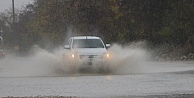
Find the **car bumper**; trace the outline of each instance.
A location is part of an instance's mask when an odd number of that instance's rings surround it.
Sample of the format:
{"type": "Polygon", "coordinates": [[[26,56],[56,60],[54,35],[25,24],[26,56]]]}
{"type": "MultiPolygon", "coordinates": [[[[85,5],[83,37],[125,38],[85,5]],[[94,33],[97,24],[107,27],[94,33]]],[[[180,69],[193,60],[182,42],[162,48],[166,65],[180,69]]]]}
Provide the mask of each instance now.
{"type": "Polygon", "coordinates": [[[76,64],[79,65],[106,65],[107,61],[106,59],[93,58],[91,59],[71,59],[70,58],[69,63],[74,65],[76,64]]]}

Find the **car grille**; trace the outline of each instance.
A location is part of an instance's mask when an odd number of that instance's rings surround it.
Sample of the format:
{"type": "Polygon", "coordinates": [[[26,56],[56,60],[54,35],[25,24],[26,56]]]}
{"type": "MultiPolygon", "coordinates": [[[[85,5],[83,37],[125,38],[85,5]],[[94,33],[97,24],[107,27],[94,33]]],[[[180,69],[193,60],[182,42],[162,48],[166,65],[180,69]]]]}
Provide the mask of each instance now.
{"type": "Polygon", "coordinates": [[[96,55],[80,55],[80,57],[81,59],[86,58],[87,60],[87,58],[91,59],[96,58],[102,58],[102,56],[96,55]]]}

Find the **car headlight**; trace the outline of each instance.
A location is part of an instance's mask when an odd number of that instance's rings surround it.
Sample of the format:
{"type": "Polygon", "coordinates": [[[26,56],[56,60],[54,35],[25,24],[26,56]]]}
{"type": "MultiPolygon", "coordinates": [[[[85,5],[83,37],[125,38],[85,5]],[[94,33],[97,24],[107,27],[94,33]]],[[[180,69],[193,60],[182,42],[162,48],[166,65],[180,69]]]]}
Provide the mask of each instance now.
{"type": "Polygon", "coordinates": [[[106,58],[110,58],[110,54],[108,53],[106,53],[106,58]]]}
{"type": "Polygon", "coordinates": [[[75,58],[75,54],[71,54],[71,57],[74,58],[75,58]]]}
{"type": "Polygon", "coordinates": [[[104,56],[104,58],[109,59],[111,59],[111,57],[110,53],[105,53],[104,56]]]}
{"type": "Polygon", "coordinates": [[[70,53],[69,57],[72,59],[78,59],[79,57],[80,56],[76,53],[70,53]]]}

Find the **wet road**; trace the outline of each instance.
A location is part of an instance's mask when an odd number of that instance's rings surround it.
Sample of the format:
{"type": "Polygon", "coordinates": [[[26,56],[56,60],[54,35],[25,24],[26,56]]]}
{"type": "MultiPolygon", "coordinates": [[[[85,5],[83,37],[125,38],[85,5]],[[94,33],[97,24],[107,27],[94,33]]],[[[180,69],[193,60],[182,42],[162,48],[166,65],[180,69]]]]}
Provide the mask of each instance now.
{"type": "MultiPolygon", "coordinates": [[[[18,75],[10,74],[8,75],[4,73],[9,70],[4,70],[8,67],[5,67],[1,61],[0,72],[0,97],[15,96],[15,97],[34,96],[32,97],[39,96],[65,96],[88,97],[134,97],[134,96],[150,98],[159,97],[193,97],[194,91],[194,61],[188,62],[150,62],[146,64],[151,66],[147,69],[145,67],[145,71],[121,75],[117,74],[110,74],[106,75],[100,74],[81,74],[59,75],[52,76],[50,75],[36,75],[32,76],[28,75],[18,75]]],[[[12,69],[16,68],[12,66],[12,69]]],[[[19,66],[21,65],[16,65],[19,66]]]]}

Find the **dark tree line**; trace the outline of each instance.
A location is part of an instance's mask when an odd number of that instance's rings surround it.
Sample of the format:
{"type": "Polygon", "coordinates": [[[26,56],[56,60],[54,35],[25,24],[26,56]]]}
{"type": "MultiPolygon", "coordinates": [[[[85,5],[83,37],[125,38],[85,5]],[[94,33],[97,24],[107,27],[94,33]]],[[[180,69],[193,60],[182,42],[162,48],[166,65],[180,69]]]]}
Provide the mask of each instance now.
{"type": "MultiPolygon", "coordinates": [[[[46,47],[44,42],[48,42],[54,45],[61,45],[68,37],[78,35],[96,35],[101,37],[108,42],[127,43],[132,41],[145,40],[149,42],[153,45],[168,44],[176,46],[181,46],[190,45],[193,50],[194,44],[194,0],[34,0],[34,3],[26,5],[26,6],[18,16],[17,26],[16,26],[19,37],[18,39],[21,46],[26,51],[30,46],[34,44],[38,44],[43,47],[46,47]]],[[[9,35],[5,35],[6,37],[7,43],[11,43],[11,38],[9,35]]],[[[7,33],[12,31],[7,28],[7,33]]],[[[2,24],[4,22],[0,22],[2,24]]]]}

